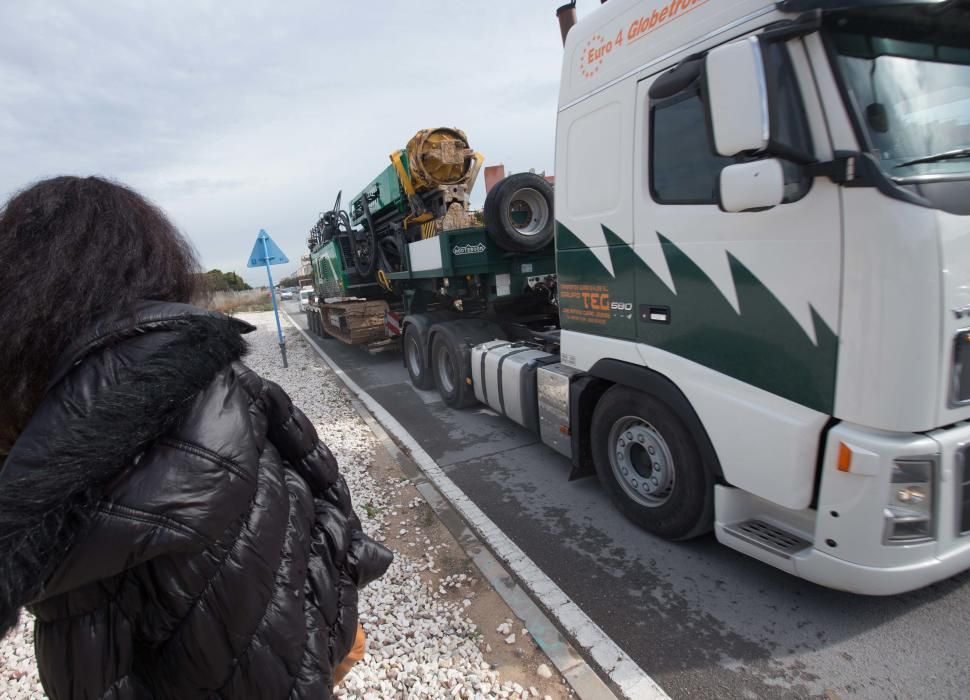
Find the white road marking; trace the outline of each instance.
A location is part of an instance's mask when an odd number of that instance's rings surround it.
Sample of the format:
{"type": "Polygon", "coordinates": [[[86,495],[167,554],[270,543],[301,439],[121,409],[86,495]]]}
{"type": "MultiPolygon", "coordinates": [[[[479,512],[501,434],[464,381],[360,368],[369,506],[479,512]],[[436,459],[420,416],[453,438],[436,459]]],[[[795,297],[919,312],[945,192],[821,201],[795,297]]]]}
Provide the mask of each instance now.
{"type": "Polygon", "coordinates": [[[628,655],[550,578],[475,504],[471,501],[402,425],[333,361],[308,333],[297,324],[287,312],[283,311],[286,317],[337,375],[383,426],[409,450],[411,456],[429,479],[479,535],[571,635],[579,645],[585,648],[627,698],[634,700],[669,700],[669,695],[628,655]]]}

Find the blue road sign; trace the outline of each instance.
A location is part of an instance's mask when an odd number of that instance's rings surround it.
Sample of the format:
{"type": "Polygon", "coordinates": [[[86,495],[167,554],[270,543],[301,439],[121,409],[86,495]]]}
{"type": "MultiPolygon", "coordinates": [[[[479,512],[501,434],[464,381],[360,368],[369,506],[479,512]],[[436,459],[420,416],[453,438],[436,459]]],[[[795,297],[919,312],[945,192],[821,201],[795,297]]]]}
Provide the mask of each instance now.
{"type": "Polygon", "coordinates": [[[288,258],[272,240],[266,231],[261,229],[259,233],[247,265],[250,268],[265,266],[267,271],[269,286],[269,292],[272,302],[277,327],[283,367],[287,367],[287,361],[284,336],[279,316],[273,279],[270,267],[272,265],[288,263],[288,258]]]}
{"type": "Polygon", "coordinates": [[[247,267],[252,268],[260,267],[266,265],[273,265],[284,264],[290,262],[288,258],[270,237],[265,230],[261,229],[259,233],[253,249],[249,257],[247,267]]]}

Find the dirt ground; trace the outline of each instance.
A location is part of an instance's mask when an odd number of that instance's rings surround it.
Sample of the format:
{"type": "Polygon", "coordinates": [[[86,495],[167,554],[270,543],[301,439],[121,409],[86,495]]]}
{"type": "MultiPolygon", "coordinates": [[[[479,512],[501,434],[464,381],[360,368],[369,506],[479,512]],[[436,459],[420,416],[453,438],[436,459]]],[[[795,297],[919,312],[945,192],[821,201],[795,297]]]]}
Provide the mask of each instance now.
{"type": "MultiPolygon", "coordinates": [[[[409,482],[401,488],[384,515],[387,526],[385,544],[395,551],[419,559],[426,550],[433,550],[434,565],[419,573],[422,579],[440,598],[465,606],[465,614],[478,626],[476,641],[485,658],[501,675],[502,680],[515,682],[535,697],[572,698],[574,693],[552,663],[538,647],[525,629],[524,623],[516,617],[500,596],[483,578],[475,565],[417,490],[409,482]],[[542,678],[537,671],[543,663],[552,673],[551,679],[542,678]],[[503,634],[496,629],[505,622],[511,630],[503,634]],[[506,641],[513,633],[515,638],[512,644],[506,641]]],[[[370,471],[378,481],[400,482],[407,479],[397,462],[378,441],[370,471]]],[[[368,509],[369,504],[356,504],[357,509],[368,509]]]]}

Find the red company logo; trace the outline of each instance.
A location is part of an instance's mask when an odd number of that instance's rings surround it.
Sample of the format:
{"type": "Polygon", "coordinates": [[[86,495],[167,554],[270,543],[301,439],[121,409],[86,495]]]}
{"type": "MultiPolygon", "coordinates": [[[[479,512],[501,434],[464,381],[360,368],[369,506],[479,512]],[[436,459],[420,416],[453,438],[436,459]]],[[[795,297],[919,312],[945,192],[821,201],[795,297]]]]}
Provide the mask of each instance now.
{"type": "Polygon", "coordinates": [[[597,74],[605,59],[615,48],[623,44],[623,35],[622,30],[614,40],[608,40],[599,33],[592,35],[587,41],[583,48],[580,58],[580,69],[585,78],[591,78],[597,74]]]}

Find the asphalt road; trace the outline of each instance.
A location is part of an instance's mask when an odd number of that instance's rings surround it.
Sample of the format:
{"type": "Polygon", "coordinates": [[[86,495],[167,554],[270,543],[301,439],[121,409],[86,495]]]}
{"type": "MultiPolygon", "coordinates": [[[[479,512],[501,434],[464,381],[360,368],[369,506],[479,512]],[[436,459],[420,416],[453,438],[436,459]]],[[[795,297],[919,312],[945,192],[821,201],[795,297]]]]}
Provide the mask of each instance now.
{"type": "MultiPolygon", "coordinates": [[[[718,544],[712,535],[686,543],[671,544],[637,529],[617,513],[594,477],[568,482],[569,462],[539,442],[537,437],[483,407],[457,412],[443,405],[436,392],[416,391],[410,384],[398,352],[376,354],[329,339],[321,344],[331,358],[400,422],[476,504],[673,698],[970,698],[970,572],[915,592],[888,598],[870,598],[833,591],[799,580],[718,544]]],[[[285,303],[292,317],[305,326],[296,304],[285,303]]]]}

